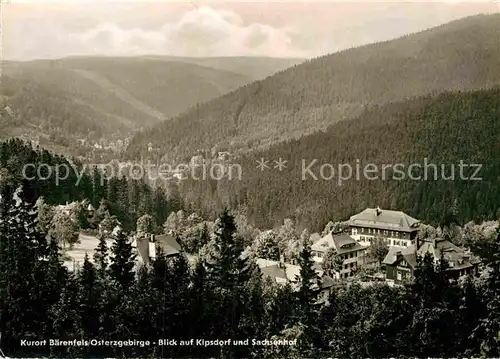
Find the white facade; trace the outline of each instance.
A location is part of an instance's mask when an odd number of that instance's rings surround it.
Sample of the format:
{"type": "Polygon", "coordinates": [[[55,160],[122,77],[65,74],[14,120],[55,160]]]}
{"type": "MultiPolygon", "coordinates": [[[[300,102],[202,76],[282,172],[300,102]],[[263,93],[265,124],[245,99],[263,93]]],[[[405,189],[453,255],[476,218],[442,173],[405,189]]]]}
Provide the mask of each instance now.
{"type": "Polygon", "coordinates": [[[338,255],[342,260],[342,268],[334,274],[337,279],[346,278],[354,275],[355,271],[364,264],[364,253],[367,246],[364,246],[353,238],[353,237],[346,234],[341,234],[341,233],[334,235],[331,232],[319,240],[311,246],[313,256],[312,257],[313,260],[318,263],[322,263],[327,252],[331,247],[339,251],[338,255]]]}
{"type": "Polygon", "coordinates": [[[377,239],[383,239],[388,246],[404,249],[416,244],[415,236],[419,221],[400,211],[387,210],[378,208],[368,208],[350,218],[351,236],[359,243],[365,246],[369,246],[377,239]]]}
{"type": "Polygon", "coordinates": [[[366,228],[364,233],[361,232],[360,228],[351,228],[351,235],[356,241],[362,245],[366,246],[370,246],[376,238],[381,238],[385,240],[388,246],[394,247],[405,248],[416,244],[415,241],[410,239],[410,233],[400,232],[400,236],[397,236],[398,231],[382,230],[374,228],[366,228]]]}

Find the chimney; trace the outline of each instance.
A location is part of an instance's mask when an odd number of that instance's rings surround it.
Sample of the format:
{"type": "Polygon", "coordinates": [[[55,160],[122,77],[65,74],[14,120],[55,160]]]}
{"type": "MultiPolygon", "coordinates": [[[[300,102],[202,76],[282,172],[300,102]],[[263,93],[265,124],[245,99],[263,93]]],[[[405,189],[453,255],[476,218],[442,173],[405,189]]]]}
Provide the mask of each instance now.
{"type": "Polygon", "coordinates": [[[379,206],[377,206],[376,211],[376,215],[379,216],[382,212],[382,211],[379,206]]]}
{"type": "Polygon", "coordinates": [[[280,267],[278,268],[285,268],[285,263],[283,254],[280,254],[279,262],[278,266],[280,267]]]}
{"type": "Polygon", "coordinates": [[[149,245],[148,252],[148,257],[151,259],[155,259],[156,255],[156,244],[153,242],[149,242],[148,245],[149,245]]]}

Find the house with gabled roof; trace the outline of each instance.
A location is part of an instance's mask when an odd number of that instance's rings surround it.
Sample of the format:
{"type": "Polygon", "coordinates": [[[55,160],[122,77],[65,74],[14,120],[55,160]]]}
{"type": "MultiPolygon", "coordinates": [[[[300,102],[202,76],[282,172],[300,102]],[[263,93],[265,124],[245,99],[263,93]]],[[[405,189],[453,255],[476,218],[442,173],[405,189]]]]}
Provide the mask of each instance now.
{"type": "MultiPolygon", "coordinates": [[[[282,260],[278,261],[269,260],[257,257],[256,262],[260,269],[263,277],[268,278],[279,284],[283,285],[290,283],[295,290],[297,287],[297,282],[300,278],[300,266],[286,263],[282,260]]],[[[335,282],[332,278],[325,274],[325,272],[319,266],[315,265],[313,267],[318,276],[319,280],[313,287],[319,290],[318,301],[323,302],[327,300],[333,288],[335,282]]]]}
{"type": "Polygon", "coordinates": [[[365,253],[367,246],[362,245],[346,232],[331,232],[318,240],[311,245],[311,249],[313,254],[313,260],[318,263],[322,263],[328,250],[333,249],[342,260],[342,267],[338,273],[335,273],[337,279],[352,277],[358,268],[364,264],[365,260],[365,253]]]}
{"type": "Polygon", "coordinates": [[[168,234],[164,234],[160,235],[154,236],[154,241],[159,245],[166,257],[173,257],[177,256],[181,254],[182,250],[181,246],[174,237],[168,234]]]}
{"type": "Polygon", "coordinates": [[[361,212],[350,217],[349,223],[351,236],[362,245],[368,246],[378,238],[383,240],[388,246],[393,247],[406,248],[417,244],[417,233],[419,221],[403,212],[383,209],[378,208],[368,208],[361,212]]]}
{"type": "Polygon", "coordinates": [[[473,275],[477,274],[481,260],[470,252],[470,251],[456,245],[447,240],[440,238],[436,238],[423,242],[417,253],[423,257],[426,253],[430,253],[433,257],[436,263],[442,258],[447,261],[449,267],[448,271],[452,277],[457,278],[466,275],[473,275]]]}
{"type": "Polygon", "coordinates": [[[156,258],[156,244],[154,240],[154,235],[151,235],[151,237],[145,236],[147,237],[140,237],[132,239],[132,247],[135,252],[136,256],[137,264],[150,265],[152,261],[156,258]]]}
{"type": "Polygon", "coordinates": [[[441,238],[435,238],[433,239],[425,240],[418,249],[414,246],[401,249],[402,248],[391,247],[383,262],[386,268],[386,279],[389,284],[401,284],[413,278],[414,272],[417,265],[417,257],[423,258],[426,254],[430,254],[434,260],[436,265],[442,257],[449,265],[448,271],[451,278],[458,278],[467,275],[477,275],[480,260],[468,251],[455,245],[449,241],[441,238]]]}
{"type": "Polygon", "coordinates": [[[385,265],[386,271],[386,279],[389,284],[401,284],[413,278],[415,269],[417,264],[416,246],[411,246],[406,248],[390,247],[388,252],[382,263],[385,265]]]}
{"type": "Polygon", "coordinates": [[[181,255],[181,246],[171,235],[162,235],[156,236],[151,234],[150,235],[138,237],[133,239],[132,246],[136,253],[136,257],[138,264],[142,264],[149,265],[156,257],[156,247],[159,247],[167,258],[175,257],[181,255]]]}

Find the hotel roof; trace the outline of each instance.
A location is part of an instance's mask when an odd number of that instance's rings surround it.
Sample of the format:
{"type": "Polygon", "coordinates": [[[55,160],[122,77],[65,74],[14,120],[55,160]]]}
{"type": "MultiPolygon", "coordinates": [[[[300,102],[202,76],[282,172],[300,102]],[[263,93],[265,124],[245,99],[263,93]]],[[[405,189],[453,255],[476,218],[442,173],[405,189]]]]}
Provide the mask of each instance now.
{"type": "Polygon", "coordinates": [[[419,221],[400,211],[395,211],[376,208],[368,208],[363,211],[355,215],[351,216],[349,222],[351,226],[356,226],[374,228],[386,230],[393,230],[407,232],[415,231],[419,221]]]}
{"type": "Polygon", "coordinates": [[[434,239],[429,241],[425,241],[419,249],[418,254],[423,257],[426,253],[430,253],[437,261],[442,257],[450,263],[453,262],[453,265],[450,270],[460,269],[470,267],[480,263],[480,260],[475,256],[465,251],[463,248],[459,247],[447,240],[441,239],[434,239]]]}
{"type": "Polygon", "coordinates": [[[362,246],[353,238],[346,233],[340,233],[336,234],[330,233],[325,236],[319,240],[312,244],[311,249],[315,251],[324,252],[333,247],[339,254],[347,253],[351,252],[365,249],[366,247],[362,246]]]}
{"type": "Polygon", "coordinates": [[[415,269],[417,262],[417,256],[424,257],[428,252],[435,260],[439,260],[442,256],[448,263],[453,264],[448,270],[456,270],[470,267],[479,264],[480,260],[478,258],[467,252],[462,248],[455,245],[448,240],[440,239],[426,240],[417,251],[414,245],[403,249],[399,249],[395,247],[391,247],[383,262],[385,264],[392,265],[397,262],[398,255],[402,255],[407,262],[415,269]]]}
{"type": "MultiPolygon", "coordinates": [[[[300,266],[284,263],[280,263],[277,261],[269,260],[257,257],[256,262],[260,269],[263,275],[272,278],[278,283],[284,284],[288,282],[293,284],[297,284],[297,281],[300,277],[300,266]]],[[[332,278],[324,274],[323,270],[316,268],[315,264],[312,265],[318,275],[319,279],[317,284],[314,286],[320,289],[325,289],[331,287],[334,283],[332,278]]]]}
{"type": "Polygon", "coordinates": [[[395,247],[389,247],[389,251],[383,261],[384,264],[392,265],[396,263],[399,255],[401,255],[412,268],[415,268],[417,264],[416,247],[414,246],[410,246],[402,249],[395,247]]]}

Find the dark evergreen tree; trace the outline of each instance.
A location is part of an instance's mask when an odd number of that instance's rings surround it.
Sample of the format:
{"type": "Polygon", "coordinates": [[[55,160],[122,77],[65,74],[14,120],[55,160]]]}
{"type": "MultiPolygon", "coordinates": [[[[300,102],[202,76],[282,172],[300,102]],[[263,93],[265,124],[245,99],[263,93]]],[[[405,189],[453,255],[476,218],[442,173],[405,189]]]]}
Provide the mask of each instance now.
{"type": "Polygon", "coordinates": [[[312,258],[311,243],[304,238],[301,242],[301,249],[298,258],[298,264],[300,267],[300,276],[297,280],[298,291],[297,292],[297,310],[296,315],[298,323],[303,326],[305,331],[300,344],[307,354],[311,352],[307,351],[313,346],[318,337],[316,324],[319,306],[318,302],[319,286],[319,278],[314,266],[314,262],[312,258]]]}
{"type": "Polygon", "coordinates": [[[36,232],[36,214],[29,205],[20,199],[20,193],[18,189],[12,199],[3,197],[1,201],[11,203],[2,208],[6,209],[0,219],[0,277],[0,334],[2,341],[2,349],[7,353],[16,350],[37,355],[41,353],[34,353],[32,348],[19,348],[20,339],[41,339],[46,329],[50,327],[48,316],[48,308],[51,302],[44,295],[45,289],[42,277],[44,270],[41,261],[47,260],[47,253],[45,236],[36,232]]]}
{"type": "Polygon", "coordinates": [[[483,248],[482,253],[486,254],[483,260],[488,270],[488,274],[483,294],[485,299],[486,309],[486,315],[482,318],[476,331],[476,337],[481,337],[481,343],[480,347],[482,355],[486,357],[500,357],[500,228],[497,228],[497,233],[496,238],[492,240],[486,239],[477,244],[483,248]]]}
{"type": "Polygon", "coordinates": [[[108,268],[109,263],[108,258],[108,250],[105,235],[101,234],[98,236],[99,241],[98,245],[95,250],[93,258],[96,264],[99,275],[102,279],[104,278],[108,268]]]}
{"type": "Polygon", "coordinates": [[[119,231],[119,232],[115,239],[111,248],[111,261],[109,267],[109,272],[110,278],[118,284],[123,292],[127,293],[131,288],[134,283],[135,277],[134,268],[136,255],[133,251],[131,242],[123,231],[119,231]]]}
{"type": "Polygon", "coordinates": [[[471,277],[467,277],[461,288],[460,303],[458,314],[459,323],[457,333],[459,340],[457,344],[457,351],[465,357],[472,356],[476,353],[480,353],[480,347],[481,339],[476,335],[475,331],[481,319],[485,317],[486,313],[483,298],[480,294],[476,284],[471,277]]]}
{"type": "Polygon", "coordinates": [[[298,288],[297,296],[298,300],[299,320],[305,325],[312,325],[316,316],[314,309],[317,305],[319,282],[319,278],[314,268],[314,262],[312,258],[312,253],[310,243],[307,241],[301,241],[302,248],[299,254],[298,261],[300,268],[300,278],[297,280],[298,288]]]}
{"type": "Polygon", "coordinates": [[[210,239],[210,236],[207,225],[206,223],[203,223],[202,231],[201,231],[198,245],[198,249],[203,247],[204,246],[209,243],[210,239]]]}
{"type": "Polygon", "coordinates": [[[93,263],[89,259],[88,255],[85,253],[84,263],[78,275],[79,285],[79,299],[80,297],[79,316],[81,319],[81,329],[84,336],[88,338],[96,338],[99,332],[99,319],[100,315],[99,310],[100,309],[98,285],[98,273],[93,263]]]}
{"type": "MultiPolygon", "coordinates": [[[[77,280],[76,274],[70,274],[66,282],[61,291],[59,301],[51,308],[50,313],[53,320],[53,333],[54,337],[63,340],[71,340],[82,337],[83,333],[81,328],[82,320],[79,309],[80,303],[78,279],[77,280]]],[[[61,355],[65,356],[69,354],[76,355],[81,353],[81,348],[77,346],[63,346],[52,348],[52,354],[61,355]]]]}
{"type": "MultiPolygon", "coordinates": [[[[244,308],[246,301],[246,294],[244,288],[251,276],[251,266],[248,258],[243,258],[243,246],[241,238],[237,237],[236,225],[233,217],[226,209],[219,218],[216,224],[215,237],[212,243],[213,245],[212,251],[207,259],[207,272],[211,289],[215,291],[219,304],[217,307],[221,320],[215,333],[221,337],[235,339],[243,339],[242,334],[239,330],[243,316],[244,308]]],[[[236,354],[234,346],[229,348],[222,348],[223,354],[233,358],[236,354]]]]}
{"type": "Polygon", "coordinates": [[[434,355],[447,356],[454,350],[452,345],[456,345],[457,321],[457,309],[456,302],[450,302],[450,292],[456,294],[455,287],[449,280],[448,267],[447,262],[441,258],[436,267],[433,257],[427,253],[425,257],[418,260],[414,282],[411,286],[411,300],[414,310],[412,325],[410,329],[414,344],[418,338],[419,344],[411,349],[420,356],[434,355]]]}

